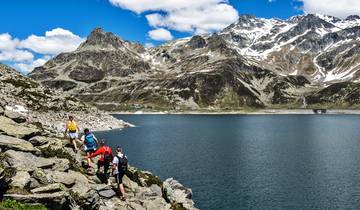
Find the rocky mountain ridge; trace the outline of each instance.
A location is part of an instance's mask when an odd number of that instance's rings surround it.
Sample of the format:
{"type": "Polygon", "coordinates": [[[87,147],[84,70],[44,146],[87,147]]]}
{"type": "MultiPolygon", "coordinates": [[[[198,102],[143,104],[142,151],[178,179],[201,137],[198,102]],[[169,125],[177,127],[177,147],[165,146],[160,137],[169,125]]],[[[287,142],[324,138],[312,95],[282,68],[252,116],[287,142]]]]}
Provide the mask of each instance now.
{"type": "Polygon", "coordinates": [[[45,87],[33,80],[24,76],[8,66],[0,64],[0,104],[7,111],[13,112],[30,122],[40,124],[45,128],[49,130],[55,130],[61,134],[64,130],[66,121],[69,115],[73,115],[80,124],[82,129],[87,127],[93,130],[104,130],[127,127],[132,125],[117,119],[106,113],[81,101],[73,96],[65,94],[61,91],[50,89],[45,87]]]}
{"type": "Polygon", "coordinates": [[[86,41],[74,52],[62,53],[42,66],[35,69],[29,76],[49,87],[63,89],[73,96],[107,110],[127,110],[135,106],[153,109],[180,110],[220,110],[252,108],[270,108],[283,107],[287,108],[322,107],[353,108],[358,106],[358,71],[360,67],[359,53],[360,39],[360,18],[352,15],[345,19],[322,15],[309,14],[301,16],[296,16],[286,20],[257,18],[250,15],[241,16],[238,21],[217,33],[210,35],[199,35],[170,42],[154,48],[145,48],[138,44],[125,41],[111,33],[98,28],[91,32],[86,41]]]}
{"type": "Polygon", "coordinates": [[[44,131],[43,127],[28,122],[16,114],[8,111],[4,113],[4,108],[0,106],[0,151],[0,199],[15,201],[27,204],[43,204],[47,209],[56,210],[144,210],[148,209],[169,210],[195,210],[191,189],[186,188],[177,181],[171,178],[164,181],[149,172],[140,170],[129,166],[129,171],[123,180],[126,191],[127,200],[123,201],[116,196],[117,184],[112,176],[107,184],[103,184],[100,176],[83,169],[85,154],[73,152],[72,148],[68,147],[68,140],[57,136],[55,132],[49,133],[44,131]]]}

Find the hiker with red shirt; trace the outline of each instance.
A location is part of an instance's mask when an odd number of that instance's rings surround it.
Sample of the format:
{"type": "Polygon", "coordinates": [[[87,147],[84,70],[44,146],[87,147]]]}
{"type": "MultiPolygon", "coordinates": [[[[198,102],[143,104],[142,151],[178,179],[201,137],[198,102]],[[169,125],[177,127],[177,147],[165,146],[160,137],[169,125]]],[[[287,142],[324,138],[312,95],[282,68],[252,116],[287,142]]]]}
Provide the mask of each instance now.
{"type": "Polygon", "coordinates": [[[89,155],[88,158],[91,158],[101,155],[100,159],[98,160],[97,167],[97,172],[99,172],[101,166],[102,167],[103,165],[104,169],[103,171],[105,175],[108,175],[108,171],[111,163],[113,159],[113,156],[112,151],[110,147],[105,144],[107,143],[103,140],[100,140],[100,148],[95,152],[89,155]]]}

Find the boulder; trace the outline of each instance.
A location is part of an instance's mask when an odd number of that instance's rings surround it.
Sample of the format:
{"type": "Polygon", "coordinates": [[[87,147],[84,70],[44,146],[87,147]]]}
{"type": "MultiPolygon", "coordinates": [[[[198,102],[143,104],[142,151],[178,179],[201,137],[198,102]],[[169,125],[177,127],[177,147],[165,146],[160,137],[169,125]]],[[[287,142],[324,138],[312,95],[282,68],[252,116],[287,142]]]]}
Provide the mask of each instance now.
{"type": "Polygon", "coordinates": [[[78,172],[73,171],[65,172],[48,170],[45,172],[47,180],[52,180],[53,183],[61,183],[68,187],[73,187],[75,184],[79,185],[75,187],[79,188],[84,187],[90,188],[87,177],[82,174],[78,172]]]}
{"type": "Polygon", "coordinates": [[[70,209],[69,197],[68,193],[64,192],[57,192],[53,193],[33,194],[24,195],[18,194],[5,194],[4,197],[6,199],[10,199],[25,203],[41,203],[47,206],[49,209],[54,210],[66,210],[70,209]]]}
{"type": "Polygon", "coordinates": [[[195,208],[194,203],[192,199],[192,190],[185,187],[180,183],[172,178],[171,178],[164,180],[163,185],[164,193],[167,199],[170,201],[172,205],[177,206],[182,206],[184,209],[189,210],[194,210],[198,208],[195,208]]]}
{"type": "Polygon", "coordinates": [[[33,173],[32,172],[32,177],[37,181],[42,184],[47,184],[54,183],[54,181],[50,179],[49,180],[47,176],[46,175],[47,173],[42,169],[35,169],[33,173]]]}
{"type": "Polygon", "coordinates": [[[29,140],[30,143],[35,146],[41,146],[46,144],[50,141],[55,141],[56,139],[43,136],[37,136],[33,137],[30,139],[29,140]]]}
{"type": "Polygon", "coordinates": [[[70,148],[65,147],[63,142],[61,139],[53,138],[47,138],[48,142],[47,143],[43,145],[38,147],[42,153],[45,157],[51,157],[64,158],[68,160],[69,160],[69,165],[70,169],[79,171],[83,170],[82,165],[82,161],[84,161],[84,157],[80,153],[76,153],[70,148]]]}
{"type": "Polygon", "coordinates": [[[26,171],[17,171],[15,176],[11,178],[11,181],[10,186],[13,187],[23,189],[29,184],[31,178],[28,172],[26,171]]]}
{"type": "Polygon", "coordinates": [[[140,186],[138,185],[139,184],[129,179],[128,176],[124,176],[123,179],[123,183],[125,188],[127,188],[131,191],[137,193],[140,191],[140,186]]]}
{"type": "Polygon", "coordinates": [[[109,190],[105,190],[101,191],[98,192],[100,196],[104,197],[105,198],[111,198],[115,196],[116,194],[114,190],[110,189],[109,190]]]}
{"type": "Polygon", "coordinates": [[[131,180],[139,184],[140,186],[145,187],[149,187],[153,184],[155,184],[161,186],[162,182],[160,178],[159,177],[154,175],[150,172],[146,171],[142,171],[134,167],[129,166],[127,175],[130,179],[131,180]]]}
{"type": "Polygon", "coordinates": [[[26,122],[26,118],[22,115],[20,113],[8,110],[5,110],[4,115],[9,118],[13,120],[18,123],[22,123],[26,122]]]}
{"type": "Polygon", "coordinates": [[[42,185],[34,178],[30,178],[29,189],[32,189],[40,187],[42,185]]]}
{"type": "Polygon", "coordinates": [[[167,210],[172,209],[170,204],[165,201],[162,197],[157,197],[155,198],[150,200],[144,200],[142,205],[146,208],[144,209],[150,209],[163,210],[167,210]]]}
{"type": "Polygon", "coordinates": [[[70,161],[67,159],[63,159],[55,158],[55,164],[52,168],[52,170],[59,171],[63,171],[61,172],[68,171],[70,168],[70,161]]]}
{"type": "Polygon", "coordinates": [[[106,184],[90,184],[90,188],[98,192],[101,191],[105,190],[109,190],[112,189],[111,186],[110,186],[106,184]]]}
{"type": "Polygon", "coordinates": [[[18,151],[31,152],[37,152],[38,150],[30,143],[24,140],[9,136],[4,135],[0,135],[0,148],[4,150],[8,150],[10,149],[18,151]]]}
{"type": "Polygon", "coordinates": [[[18,170],[22,170],[26,171],[31,172],[37,169],[38,168],[50,168],[55,165],[55,159],[50,159],[46,158],[38,157],[30,153],[20,152],[12,150],[9,150],[4,153],[6,162],[12,167],[16,168],[18,170]]]}
{"type": "Polygon", "coordinates": [[[3,116],[0,116],[0,131],[1,131],[6,134],[12,136],[19,138],[25,139],[29,139],[34,136],[38,135],[42,132],[35,126],[30,124],[22,123],[17,123],[11,119],[3,116]]]}
{"type": "Polygon", "coordinates": [[[153,195],[161,197],[162,195],[162,188],[161,190],[160,186],[154,184],[150,186],[150,190],[153,194],[153,195]]]}
{"type": "Polygon", "coordinates": [[[53,183],[55,184],[50,184],[46,186],[36,188],[31,190],[32,193],[51,193],[64,191],[65,193],[68,190],[63,184],[59,183],[53,183]]]}
{"type": "Polygon", "coordinates": [[[4,109],[1,105],[0,107],[0,115],[3,115],[4,113],[4,109]]]}

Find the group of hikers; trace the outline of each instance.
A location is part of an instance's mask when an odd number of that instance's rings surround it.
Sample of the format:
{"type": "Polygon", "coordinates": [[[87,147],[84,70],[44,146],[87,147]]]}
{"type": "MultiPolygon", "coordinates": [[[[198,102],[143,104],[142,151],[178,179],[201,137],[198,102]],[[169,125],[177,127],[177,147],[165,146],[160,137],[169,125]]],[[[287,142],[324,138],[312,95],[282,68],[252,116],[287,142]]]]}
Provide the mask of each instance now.
{"type": "MultiPolygon", "coordinates": [[[[124,187],[122,181],[123,176],[125,175],[128,169],[128,161],[126,155],[124,155],[122,148],[119,146],[116,147],[116,152],[114,156],[112,150],[107,144],[105,140],[98,140],[93,133],[91,133],[89,129],[85,127],[84,133],[80,139],[81,143],[80,150],[83,146],[85,154],[86,152],[87,168],[88,170],[92,170],[91,162],[94,157],[101,155],[97,163],[97,174],[100,174],[101,167],[103,167],[103,171],[102,175],[105,177],[104,181],[106,184],[109,177],[109,170],[111,163],[112,165],[111,174],[115,177],[118,187],[119,194],[121,199],[125,201],[125,192],[124,187]]],[[[77,140],[79,139],[79,134],[78,136],[80,130],[73,116],[69,116],[69,119],[66,125],[65,131],[65,135],[69,138],[71,144],[76,152],[78,152],[77,140]]]]}

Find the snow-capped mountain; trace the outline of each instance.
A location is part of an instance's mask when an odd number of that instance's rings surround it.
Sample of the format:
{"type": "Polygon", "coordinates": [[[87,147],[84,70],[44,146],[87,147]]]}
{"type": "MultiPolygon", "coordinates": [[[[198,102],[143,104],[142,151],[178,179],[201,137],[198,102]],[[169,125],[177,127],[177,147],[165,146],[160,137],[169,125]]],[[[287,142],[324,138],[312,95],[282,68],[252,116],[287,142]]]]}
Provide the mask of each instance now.
{"type": "Polygon", "coordinates": [[[123,109],[138,103],[151,107],[183,109],[235,109],[245,107],[298,107],[330,104],[340,107],[356,106],[358,102],[357,91],[360,79],[360,73],[357,73],[360,67],[360,16],[350,16],[345,19],[322,15],[310,15],[294,16],[288,20],[256,18],[250,15],[241,16],[237,21],[219,32],[211,35],[199,35],[170,42],[154,48],[145,48],[138,44],[125,41],[111,33],[96,28],[78,49],[70,53],[63,53],[33,71],[30,76],[51,87],[65,89],[83,100],[92,102],[105,109],[123,109]],[[326,97],[330,94],[338,97],[326,97]]]}
{"type": "Polygon", "coordinates": [[[253,16],[243,16],[235,23],[218,33],[228,44],[232,48],[236,50],[239,54],[247,58],[257,60],[260,66],[282,74],[291,75],[302,75],[314,82],[325,82],[329,83],[343,81],[356,81],[359,79],[356,74],[359,69],[360,59],[355,55],[359,52],[360,36],[360,16],[350,16],[343,20],[330,16],[309,14],[305,16],[297,16],[293,17],[288,20],[270,19],[260,19],[253,16]]]}

